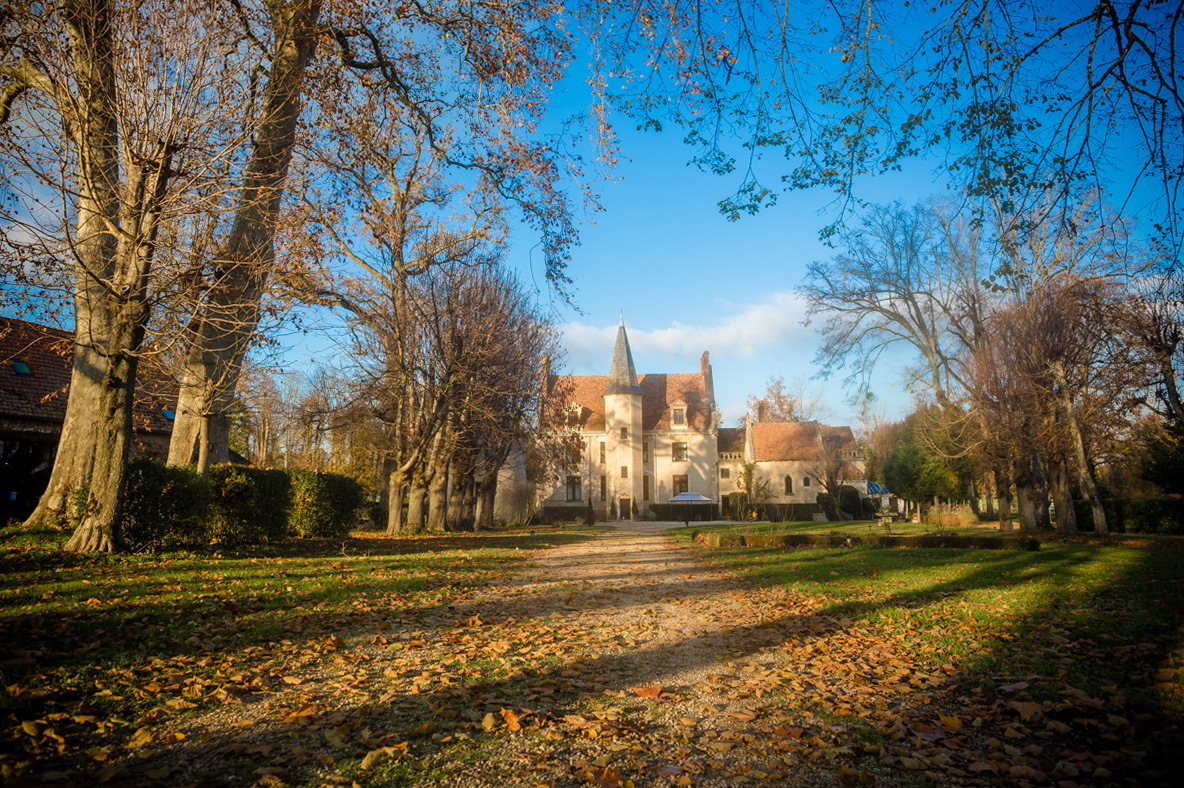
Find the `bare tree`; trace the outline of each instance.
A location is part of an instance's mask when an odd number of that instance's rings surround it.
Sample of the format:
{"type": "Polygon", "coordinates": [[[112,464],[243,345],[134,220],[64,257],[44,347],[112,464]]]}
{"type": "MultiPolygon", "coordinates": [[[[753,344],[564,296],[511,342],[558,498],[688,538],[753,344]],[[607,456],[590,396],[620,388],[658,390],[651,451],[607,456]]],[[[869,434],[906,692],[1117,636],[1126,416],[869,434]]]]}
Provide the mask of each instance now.
{"type": "Polygon", "coordinates": [[[252,149],[239,192],[235,221],[208,273],[190,335],[191,343],[170,456],[173,463],[224,459],[227,448],[225,411],[231,401],[242,362],[257,327],[264,288],[274,272],[276,234],[298,135],[303,132],[320,143],[381,142],[383,124],[413,127],[439,161],[468,171],[492,193],[517,206],[527,222],[540,231],[548,281],[563,288],[568,248],[575,238],[572,212],[562,188],[565,184],[563,160],[578,161],[563,151],[563,141],[535,134],[550,88],[563,74],[571,41],[558,19],[560,4],[472,6],[462,11],[440,1],[393,7],[323,5],[319,0],[269,0],[262,13],[239,12],[244,37],[259,44],[258,63],[267,70],[252,149]],[[310,80],[315,78],[318,96],[309,99],[310,80]],[[333,43],[318,50],[322,38],[333,43]]]}
{"type": "Polygon", "coordinates": [[[798,378],[787,385],[782,377],[771,377],[767,383],[765,393],[760,396],[750,396],[746,403],[749,416],[753,420],[774,423],[797,421],[810,421],[817,418],[822,407],[820,392],[809,390],[805,380],[798,378]]]}
{"type": "Polygon", "coordinates": [[[15,216],[28,242],[44,249],[41,260],[63,259],[69,267],[74,315],[75,344],[70,395],[52,478],[32,518],[36,520],[68,516],[78,525],[66,548],[81,551],[114,551],[123,547],[119,527],[137,369],[153,307],[184,262],[176,237],[161,232],[201,210],[192,198],[216,179],[216,164],[239,143],[226,120],[246,100],[240,83],[225,79],[221,19],[207,3],[123,5],[113,0],[77,0],[53,6],[7,7],[1,20],[5,32],[0,70],[0,122],[4,133],[5,187],[24,196],[23,212],[15,216]]]}

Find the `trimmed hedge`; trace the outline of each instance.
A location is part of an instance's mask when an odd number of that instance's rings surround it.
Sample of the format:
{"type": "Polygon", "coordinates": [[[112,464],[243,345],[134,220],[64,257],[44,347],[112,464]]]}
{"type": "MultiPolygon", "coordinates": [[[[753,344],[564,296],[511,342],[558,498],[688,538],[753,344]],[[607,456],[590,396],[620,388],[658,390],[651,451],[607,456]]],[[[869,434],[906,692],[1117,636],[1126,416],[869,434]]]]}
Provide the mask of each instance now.
{"type": "Polygon", "coordinates": [[[209,482],[189,468],[173,467],[142,457],[136,457],[129,460],[127,490],[122,515],[121,524],[124,538],[133,550],[151,550],[206,545],[210,539],[207,516],[211,502],[212,492],[209,482]]]}
{"type": "Polygon", "coordinates": [[[288,530],[301,538],[340,538],[348,535],[356,519],[356,513],[362,502],[363,492],[360,484],[351,478],[337,474],[314,472],[290,468],[287,472],[290,482],[290,506],[288,520],[288,530]]]}
{"type": "Polygon", "coordinates": [[[531,520],[540,525],[556,525],[575,522],[577,519],[582,520],[582,524],[589,525],[596,524],[596,511],[591,505],[579,506],[545,506],[540,508],[532,515],[531,520]]]}
{"type": "Polygon", "coordinates": [[[865,536],[830,534],[744,534],[709,532],[694,532],[693,542],[710,547],[835,547],[876,546],[890,548],[962,548],[1031,551],[1039,549],[1039,541],[1032,536],[962,536],[940,535],[904,536],[865,536]]]}
{"type": "Polygon", "coordinates": [[[719,505],[714,502],[682,503],[670,503],[654,503],[649,506],[649,511],[653,512],[657,519],[661,521],[681,522],[694,521],[707,521],[719,519],[719,505]]]}
{"type": "Polygon", "coordinates": [[[248,466],[222,464],[211,467],[207,474],[212,490],[212,503],[209,520],[211,539],[226,545],[244,545],[282,541],[287,535],[291,488],[289,475],[284,470],[266,470],[248,466]]]}
{"type": "MultiPolygon", "coordinates": [[[[1108,527],[1111,533],[1135,533],[1173,535],[1184,535],[1184,499],[1177,498],[1155,499],[1108,498],[1101,501],[1106,514],[1108,527]]],[[[1088,500],[1078,500],[1074,502],[1079,530],[1094,531],[1092,507],[1088,500]]]]}

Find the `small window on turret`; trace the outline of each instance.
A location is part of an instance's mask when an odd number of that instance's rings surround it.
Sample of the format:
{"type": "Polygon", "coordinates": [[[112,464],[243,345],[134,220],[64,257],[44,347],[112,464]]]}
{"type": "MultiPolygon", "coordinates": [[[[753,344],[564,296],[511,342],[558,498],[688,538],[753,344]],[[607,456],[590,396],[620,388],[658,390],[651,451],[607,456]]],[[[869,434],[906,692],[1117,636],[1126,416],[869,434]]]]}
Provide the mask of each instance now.
{"type": "Polygon", "coordinates": [[[628,427],[620,427],[620,440],[628,440],[628,427]]]}

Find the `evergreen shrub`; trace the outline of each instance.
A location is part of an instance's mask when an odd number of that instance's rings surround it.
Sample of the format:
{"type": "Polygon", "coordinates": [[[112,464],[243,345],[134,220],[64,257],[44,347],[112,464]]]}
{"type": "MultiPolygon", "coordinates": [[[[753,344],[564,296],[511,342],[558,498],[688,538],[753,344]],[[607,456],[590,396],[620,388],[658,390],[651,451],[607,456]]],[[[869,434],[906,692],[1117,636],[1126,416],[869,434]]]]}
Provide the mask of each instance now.
{"type": "Polygon", "coordinates": [[[750,534],[698,532],[693,535],[694,542],[711,547],[840,547],[873,546],[892,548],[966,548],[1024,551],[1039,550],[1039,541],[1033,537],[1024,535],[1010,536],[963,536],[941,535],[903,536],[863,536],[836,534],[750,534]]]}
{"type": "MultiPolygon", "coordinates": [[[[1109,498],[1102,500],[1109,530],[1113,533],[1136,533],[1170,535],[1184,535],[1184,498],[1146,499],[1122,498],[1109,498]]],[[[1075,507],[1079,529],[1085,531],[1095,531],[1092,507],[1088,500],[1076,500],[1075,507]]]]}
{"type": "Polygon", "coordinates": [[[212,491],[212,502],[209,521],[212,540],[231,546],[283,541],[287,535],[291,483],[288,474],[281,470],[269,470],[233,464],[222,464],[211,467],[207,474],[212,491]]]}
{"type": "Polygon", "coordinates": [[[352,478],[338,474],[314,472],[290,468],[287,472],[290,482],[290,504],[288,520],[288,531],[300,538],[338,538],[347,536],[355,523],[357,511],[362,503],[363,492],[360,484],[352,478]]]}
{"type": "Polygon", "coordinates": [[[142,457],[134,457],[129,461],[127,488],[121,523],[124,538],[133,550],[156,550],[209,544],[210,534],[207,520],[211,499],[211,487],[207,480],[188,468],[167,466],[163,463],[142,457]]]}

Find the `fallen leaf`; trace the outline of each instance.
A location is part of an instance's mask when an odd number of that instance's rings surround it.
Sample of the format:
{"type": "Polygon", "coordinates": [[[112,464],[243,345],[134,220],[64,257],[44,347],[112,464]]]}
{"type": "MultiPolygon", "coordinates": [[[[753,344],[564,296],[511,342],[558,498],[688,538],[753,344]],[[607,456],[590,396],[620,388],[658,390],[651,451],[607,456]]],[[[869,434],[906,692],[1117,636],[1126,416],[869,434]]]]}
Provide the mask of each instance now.
{"type": "Polygon", "coordinates": [[[372,750],[365,755],[361,763],[360,769],[365,770],[369,770],[379,763],[395,756],[403,754],[407,747],[407,743],[405,742],[396,745],[384,747],[372,750]]]}
{"type": "Polygon", "coordinates": [[[508,729],[515,732],[521,730],[520,717],[512,711],[507,709],[501,709],[500,714],[505,722],[508,729]]]}
{"type": "Polygon", "coordinates": [[[635,688],[633,691],[639,697],[650,699],[656,699],[660,696],[662,689],[662,684],[654,684],[652,685],[644,686],[635,688]]]}
{"type": "Polygon", "coordinates": [[[605,768],[598,772],[593,774],[592,783],[601,788],[622,788],[620,772],[615,769],[605,768]]]}
{"type": "Polygon", "coordinates": [[[956,716],[939,715],[939,723],[944,730],[950,733],[957,734],[962,730],[963,724],[962,719],[956,716]]]}
{"type": "Polygon", "coordinates": [[[1043,716],[1043,707],[1040,703],[1020,701],[1011,701],[1007,704],[1018,713],[1023,721],[1027,721],[1034,718],[1039,718],[1043,716]]]}

